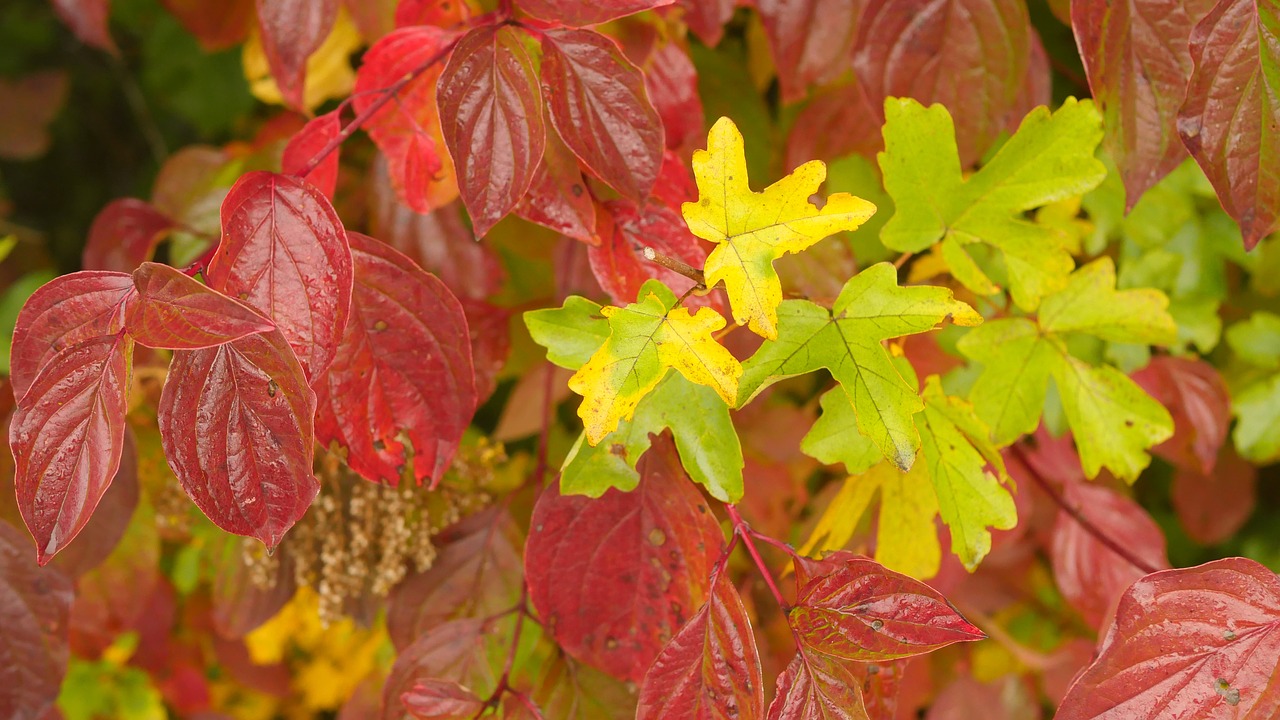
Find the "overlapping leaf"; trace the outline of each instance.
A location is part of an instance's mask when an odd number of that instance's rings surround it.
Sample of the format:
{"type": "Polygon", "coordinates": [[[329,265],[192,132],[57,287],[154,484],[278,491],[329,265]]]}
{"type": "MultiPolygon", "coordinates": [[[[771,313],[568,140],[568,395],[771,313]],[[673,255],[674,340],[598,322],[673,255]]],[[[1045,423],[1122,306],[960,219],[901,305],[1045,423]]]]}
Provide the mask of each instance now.
{"type": "MultiPolygon", "coordinates": [[[[338,138],[341,130],[340,110],[334,110],[311,119],[300,131],[291,138],[285,147],[282,158],[282,172],[286,174],[301,174],[322,149],[338,138]]],[[[301,175],[330,199],[334,198],[339,168],[339,153],[336,149],[328,153],[314,168],[301,175]]]]}
{"type": "Polygon", "coordinates": [[[439,680],[428,679],[418,681],[407,691],[401,695],[400,701],[412,716],[420,720],[468,720],[483,710],[484,704],[473,692],[455,682],[439,680]]]}
{"type": "Polygon", "coordinates": [[[798,252],[837,232],[855,229],[876,211],[871,203],[843,192],[830,195],[820,209],[810,202],[826,177],[826,167],[820,160],[806,163],[759,194],[752,191],[748,183],[743,137],[731,120],[721,117],[708,134],[708,150],[695,152],[693,164],[700,200],[683,204],[684,217],[694,235],[719,244],[708,257],[704,269],[708,287],[724,281],[736,322],[769,339],[778,338],[778,306],[782,301],[781,284],[772,263],[784,254],[798,252]]]}
{"type": "Polygon", "coordinates": [[[854,676],[849,664],[808,651],[801,645],[792,661],[777,680],[775,697],[768,710],[767,720],[870,720],[860,689],[860,684],[854,676]]]}
{"type": "Polygon", "coordinates": [[[860,0],[757,0],[756,6],[760,15],[778,72],[783,101],[802,100],[809,85],[826,81],[839,74],[852,49],[865,3],[860,0]]]}
{"type": "Polygon", "coordinates": [[[212,347],[256,333],[271,331],[276,327],[267,319],[249,307],[200,283],[176,269],[162,264],[147,262],[134,271],[133,278],[137,291],[137,300],[131,303],[126,314],[125,327],[130,336],[143,345],[155,348],[190,350],[212,347]]]}
{"type": "Polygon", "coordinates": [[[596,237],[597,213],[596,202],[588,188],[577,158],[565,145],[555,130],[545,121],[545,154],[535,170],[528,191],[515,210],[520,217],[585,243],[596,243],[601,240],[596,237]]]}
{"type": "Polygon", "coordinates": [[[263,47],[273,76],[286,102],[294,108],[305,108],[303,96],[308,59],[322,44],[333,26],[338,14],[339,0],[256,0],[258,26],[261,33],[263,47]]]}
{"type": "Polygon", "coordinates": [[[653,8],[671,4],[675,0],[602,0],[588,3],[577,0],[522,0],[518,5],[523,10],[541,19],[574,27],[595,25],[653,8]]]}
{"type": "Polygon", "coordinates": [[[4,521],[0,521],[0,625],[5,629],[0,634],[0,712],[4,717],[33,720],[46,717],[55,707],[69,655],[66,636],[69,611],[74,594],[73,582],[57,569],[36,567],[29,561],[29,541],[4,521]]]}
{"type": "Polygon", "coordinates": [[[1202,473],[1211,473],[1230,427],[1230,400],[1227,387],[1217,369],[1203,360],[1169,356],[1153,357],[1147,367],[1132,375],[1132,379],[1170,411],[1175,425],[1174,436],[1154,448],[1153,452],[1185,469],[1197,470],[1202,473]]]}
{"type": "Polygon", "coordinates": [[[941,242],[940,251],[953,276],[975,292],[990,295],[998,289],[964,246],[975,243],[989,244],[1002,252],[1015,302],[1024,310],[1034,310],[1042,297],[1062,289],[1073,266],[1063,231],[1036,223],[1024,217],[1025,212],[1096,188],[1107,172],[1093,154],[1102,134],[1101,118],[1090,102],[1069,100],[1053,114],[1043,107],[1032,111],[991,160],[968,179],[962,177],[951,117],[940,104],[926,108],[912,100],[888,99],[885,103],[885,151],[878,156],[885,187],[896,205],[896,213],[882,229],[881,239],[887,247],[906,252],[921,252],[941,242]]]}
{"type": "Polygon", "coordinates": [[[175,225],[174,221],[150,204],[134,198],[121,198],[108,203],[95,217],[91,225],[82,255],[82,267],[87,270],[106,270],[120,272],[131,272],[143,262],[150,259],[161,236],[175,225]]]}

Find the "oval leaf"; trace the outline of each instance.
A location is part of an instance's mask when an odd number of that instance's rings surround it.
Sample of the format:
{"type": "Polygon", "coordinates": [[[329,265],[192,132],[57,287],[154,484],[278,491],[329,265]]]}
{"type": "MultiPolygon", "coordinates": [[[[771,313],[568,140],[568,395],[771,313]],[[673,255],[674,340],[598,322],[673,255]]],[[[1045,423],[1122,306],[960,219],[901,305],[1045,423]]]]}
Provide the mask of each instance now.
{"type": "Polygon", "coordinates": [[[1185,469],[1207,474],[1212,472],[1230,427],[1230,398],[1226,384],[1216,368],[1203,360],[1162,355],[1154,357],[1146,367],[1132,375],[1133,380],[1171,412],[1175,427],[1173,437],[1152,449],[1154,453],[1185,469]]]}
{"type": "Polygon", "coordinates": [[[321,375],[331,362],[347,322],[352,292],[352,263],[345,230],[328,200],[315,188],[295,178],[259,170],[240,177],[222,204],[222,242],[209,264],[206,276],[208,286],[247,303],[272,319],[297,356],[308,379],[321,375]]]}
{"type": "Polygon", "coordinates": [[[585,243],[595,244],[600,241],[596,236],[597,204],[584,178],[576,157],[564,144],[557,133],[553,129],[546,132],[544,155],[534,174],[532,183],[515,211],[520,217],[585,243]]]}
{"type": "Polygon", "coordinates": [[[134,271],[133,277],[138,293],[138,300],[130,304],[125,321],[126,330],[136,341],[148,347],[181,350],[191,350],[212,347],[253,334],[274,330],[274,324],[251,308],[198,282],[180,271],[166,265],[148,262],[134,271]]]}
{"type": "Polygon", "coordinates": [[[124,198],[110,201],[95,217],[90,228],[82,256],[82,267],[88,270],[106,270],[122,272],[131,272],[143,262],[150,259],[163,233],[174,227],[174,221],[147,202],[132,198],[124,198]]]}
{"type": "Polygon", "coordinates": [[[291,175],[299,175],[312,184],[331,200],[334,196],[339,169],[339,151],[335,149],[327,154],[315,167],[305,174],[301,174],[309,165],[318,153],[339,137],[341,130],[340,109],[312,118],[300,131],[291,138],[285,147],[282,158],[282,172],[291,175]]]}
{"type": "Polygon", "coordinates": [[[67,630],[70,606],[73,598],[73,583],[63,573],[51,568],[38,568],[28,560],[29,545],[20,532],[0,520],[0,626],[3,630],[0,634],[0,716],[22,720],[42,718],[54,707],[68,662],[67,630]]]}
{"type": "Polygon", "coordinates": [[[320,487],[312,472],[314,396],[297,360],[279,330],[267,334],[252,335],[215,348],[176,352],[161,395],[158,417],[166,457],[188,495],[215,524],[229,532],[258,538],[271,549],[306,511],[320,487]]]}
{"type": "Polygon", "coordinates": [[[339,0],[257,0],[258,26],[262,36],[262,43],[271,72],[287,104],[295,108],[304,108],[304,89],[308,58],[321,46],[334,24],[338,10],[339,0]]]}
{"type": "Polygon", "coordinates": [[[653,8],[672,4],[675,0],[595,0],[591,2],[584,2],[580,0],[522,0],[519,4],[519,8],[540,19],[568,26],[578,27],[602,23],[653,8]]]}
{"type": "MultiPolygon", "coordinates": [[[[802,99],[809,84],[826,81],[846,68],[855,36],[856,22],[861,14],[865,0],[755,0],[778,72],[783,101],[790,102],[802,99]]],[[[916,17],[918,13],[902,12],[902,18],[916,17]]]]}

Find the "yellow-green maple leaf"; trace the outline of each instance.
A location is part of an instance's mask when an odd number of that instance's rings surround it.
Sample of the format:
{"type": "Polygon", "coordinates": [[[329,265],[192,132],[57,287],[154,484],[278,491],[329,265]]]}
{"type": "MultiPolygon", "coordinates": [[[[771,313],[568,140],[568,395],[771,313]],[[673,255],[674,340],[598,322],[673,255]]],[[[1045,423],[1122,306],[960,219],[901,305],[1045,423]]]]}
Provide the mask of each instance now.
{"type": "Polygon", "coordinates": [[[654,283],[645,283],[637,302],[623,308],[607,306],[600,310],[609,322],[610,336],[569,379],[569,388],[583,397],[578,413],[584,424],[588,442],[594,446],[618,427],[620,420],[630,420],[639,402],[674,368],[689,381],[712,388],[730,406],[736,401],[741,364],[711,336],[726,325],[725,319],[711,308],[701,308],[693,315],[687,308],[677,307],[675,297],[654,283]]]}
{"type": "Polygon", "coordinates": [[[781,284],[772,262],[785,254],[798,252],[837,232],[855,230],[877,210],[870,202],[846,193],[831,194],[820,209],[809,202],[826,178],[826,165],[817,160],[806,163],[759,194],[749,187],[743,137],[732,121],[722,117],[709,132],[707,150],[695,152],[692,163],[699,191],[699,200],[683,204],[683,216],[694,235],[719,244],[706,259],[704,274],[708,287],[723,280],[736,322],[769,339],[777,338],[777,308],[782,300],[781,284]]]}

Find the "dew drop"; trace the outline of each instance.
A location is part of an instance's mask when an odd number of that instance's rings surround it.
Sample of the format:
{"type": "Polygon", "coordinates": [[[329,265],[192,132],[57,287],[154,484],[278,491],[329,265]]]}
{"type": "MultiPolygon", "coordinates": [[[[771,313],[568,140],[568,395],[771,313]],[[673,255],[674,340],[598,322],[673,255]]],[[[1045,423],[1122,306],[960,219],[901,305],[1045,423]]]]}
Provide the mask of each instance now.
{"type": "Polygon", "coordinates": [[[871,627],[874,631],[878,631],[882,629],[884,624],[882,620],[876,619],[871,623],[871,627]]]}

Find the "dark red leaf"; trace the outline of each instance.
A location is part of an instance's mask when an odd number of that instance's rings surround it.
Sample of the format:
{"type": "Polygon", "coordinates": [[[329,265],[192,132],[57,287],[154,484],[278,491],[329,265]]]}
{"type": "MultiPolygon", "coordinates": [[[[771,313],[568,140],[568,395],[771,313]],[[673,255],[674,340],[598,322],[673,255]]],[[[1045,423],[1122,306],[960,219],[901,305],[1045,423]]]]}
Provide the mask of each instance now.
{"type": "Polygon", "coordinates": [[[413,717],[422,720],[469,720],[484,708],[484,702],[469,690],[454,682],[441,680],[428,679],[416,681],[411,689],[401,695],[401,702],[413,717]]]}
{"type": "Polygon", "coordinates": [[[122,455],[118,469],[88,522],[78,536],[81,540],[66,547],[58,553],[52,563],[72,577],[79,577],[102,564],[120,542],[139,502],[138,463],[136,441],[133,434],[126,425],[122,455]]]}
{"type": "Polygon", "coordinates": [[[544,151],[545,137],[541,96],[534,64],[525,49],[521,33],[511,26],[483,26],[468,33],[456,46],[439,80],[438,106],[445,142],[456,166],[461,196],[473,221],[476,236],[481,237],[512,210],[529,188],[544,151]]]}
{"type": "Polygon", "coordinates": [[[294,595],[296,590],[295,566],[287,547],[276,553],[273,574],[267,578],[268,583],[265,588],[253,576],[254,570],[246,565],[242,538],[223,534],[217,544],[210,549],[213,578],[211,585],[211,612],[214,631],[223,638],[240,639],[276,615],[294,595]]]}
{"type": "Polygon", "coordinates": [[[591,3],[580,0],[520,0],[517,4],[519,8],[540,19],[573,27],[579,27],[598,24],[653,8],[672,4],[673,0],[595,0],[591,3]]]}
{"type": "Polygon", "coordinates": [[[701,147],[705,137],[705,120],[701,99],[698,93],[697,71],[688,54],[676,43],[668,42],[652,53],[644,67],[644,77],[647,93],[659,115],[663,124],[666,147],[670,149],[693,148],[701,147]]]}
{"type": "Polygon", "coordinates": [[[436,86],[443,64],[443,57],[456,37],[455,33],[432,26],[424,25],[401,28],[394,31],[374,44],[366,54],[358,71],[352,100],[357,113],[366,112],[381,95],[380,91],[390,87],[435,58],[436,63],[397,91],[394,102],[385,103],[362,126],[387,157],[391,183],[405,204],[418,212],[426,213],[455,199],[458,191],[452,160],[440,147],[443,142],[440,119],[437,110],[436,86]]]}
{"type": "MultiPolygon", "coordinates": [[[[665,256],[680,260],[695,268],[702,268],[708,253],[689,231],[683,219],[676,211],[651,203],[639,209],[627,200],[606,202],[605,208],[614,218],[614,231],[602,246],[589,248],[588,255],[592,270],[601,287],[619,304],[634,302],[641,287],[646,280],[659,279],[679,295],[694,286],[694,280],[643,257],[643,248],[650,247],[665,256]]],[[[701,297],[690,297],[690,304],[723,307],[713,301],[719,295],[709,295],[701,297]]]]}
{"type": "Polygon", "coordinates": [[[543,84],[552,88],[548,103],[553,123],[566,144],[592,172],[625,196],[637,202],[643,201],[652,189],[660,167],[664,142],[661,120],[646,94],[643,76],[610,38],[590,30],[553,30],[542,35],[543,56],[541,74],[543,84]]]}
{"type": "Polygon", "coordinates": [[[214,523],[230,533],[255,537],[274,549],[287,530],[307,511],[320,486],[312,472],[314,436],[315,395],[308,386],[301,367],[279,330],[246,337],[215,348],[175,352],[159,403],[158,418],[166,457],[187,494],[214,523]]]}
{"type": "Polygon", "coordinates": [[[641,685],[637,720],[673,720],[717,717],[759,720],[764,716],[764,702],[760,660],[748,613],[727,572],[721,571],[716,576],[707,602],[668,643],[649,668],[641,685]]]}
{"type": "Polygon", "coordinates": [[[497,674],[501,670],[490,665],[489,653],[505,653],[514,621],[512,617],[490,622],[480,618],[457,620],[438,626],[430,633],[424,635],[399,654],[383,688],[382,720],[399,720],[405,716],[404,706],[401,702],[401,696],[422,680],[456,682],[483,698],[497,686],[497,674]]]}
{"type": "Polygon", "coordinates": [[[193,35],[206,52],[213,52],[241,44],[248,36],[249,30],[255,11],[253,0],[160,0],[165,9],[175,16],[187,31],[193,35]]]}
{"type": "Polygon", "coordinates": [[[1057,720],[1091,720],[1098,718],[1206,720],[1220,718],[1271,718],[1280,713],[1280,684],[1275,681],[1280,658],[1280,579],[1266,567],[1245,558],[1226,558],[1192,568],[1167,570],[1140,579],[1121,597],[1113,625],[1099,648],[1099,656],[1072,685],[1056,716],[1057,720]]]}
{"type": "Polygon", "coordinates": [[[868,98],[864,89],[855,82],[839,85],[818,93],[804,107],[797,116],[788,137],[787,152],[787,165],[791,168],[813,159],[832,160],[851,154],[857,154],[871,159],[883,148],[881,110],[868,98]]]}
{"type": "Polygon", "coordinates": [[[1192,469],[1181,469],[1175,473],[1171,490],[1171,501],[1184,529],[1191,538],[1200,544],[1215,544],[1228,540],[1243,526],[1255,509],[1257,498],[1257,468],[1241,458],[1229,448],[1211,473],[1204,474],[1192,469]]]}
{"type": "Polygon", "coordinates": [[[17,720],[43,718],[54,706],[67,665],[69,655],[66,636],[69,610],[73,595],[72,581],[54,568],[39,568],[30,562],[28,541],[18,531],[0,520],[0,626],[3,630],[0,634],[0,716],[17,720]]]}
{"type": "Polygon", "coordinates": [[[479,300],[465,298],[461,300],[470,335],[477,408],[484,403],[496,389],[498,376],[504,368],[511,349],[510,310],[479,300]]]}
{"type": "Polygon", "coordinates": [[[900,716],[900,709],[905,705],[901,701],[904,695],[904,677],[911,660],[902,660],[885,663],[876,663],[872,664],[854,663],[850,665],[849,670],[861,687],[862,699],[868,715],[873,718],[894,718],[900,716]]]}
{"type": "Polygon", "coordinates": [[[848,664],[835,659],[805,652],[803,646],[783,673],[778,677],[774,699],[768,710],[767,720],[870,720],[856,679],[851,672],[848,664]]]}
{"type": "Polygon", "coordinates": [[[424,215],[413,211],[397,201],[384,183],[375,186],[371,222],[371,234],[403,253],[419,266],[437,276],[460,298],[483,299],[495,294],[501,289],[504,275],[498,255],[491,245],[475,241],[473,232],[466,224],[460,203],[454,203],[424,215]]]}
{"type": "Polygon", "coordinates": [[[110,9],[110,0],[50,0],[58,15],[81,42],[118,56],[119,52],[110,35],[108,24],[110,9]]]}
{"type": "MultiPolygon", "coordinates": [[[[1056,582],[1064,597],[1094,629],[1101,626],[1117,597],[1144,572],[1107,547],[1064,510],[1060,510],[1054,526],[1050,553],[1056,582]]],[[[1073,482],[1063,487],[1063,498],[1109,537],[1152,566],[1159,568],[1168,568],[1164,535],[1149,515],[1134,501],[1100,485],[1073,482]]]]}
{"type": "Polygon", "coordinates": [[[95,337],[118,334],[124,327],[127,305],[137,297],[132,276],[126,273],[99,271],[83,271],[58,277],[38,289],[28,298],[16,320],[10,362],[10,376],[15,398],[21,401],[37,375],[56,353],[95,337]]]}
{"type": "Polygon", "coordinates": [[[357,281],[352,306],[352,318],[327,376],[316,381],[319,409],[317,432],[322,444],[336,443],[347,450],[347,463],[368,480],[396,484],[412,458],[412,477],[419,483],[429,478],[434,486],[448,466],[477,405],[468,327],[461,305],[444,284],[383,243],[354,232],[350,236],[357,281]],[[411,454],[401,439],[412,445],[411,454]]]}
{"type": "Polygon", "coordinates": [[[684,8],[683,19],[692,31],[708,46],[716,46],[723,37],[725,25],[733,15],[736,0],[679,0],[679,4],[684,8]]]}
{"type": "Polygon", "coordinates": [[[147,262],[132,273],[138,293],[137,300],[131,304],[126,315],[125,327],[130,336],[143,345],[154,348],[193,350],[216,346],[248,335],[274,330],[272,322],[248,306],[202,284],[178,270],[163,264],[147,262]]]}
{"type": "Polygon", "coordinates": [[[444,622],[464,617],[487,617],[511,608],[519,600],[522,582],[518,531],[508,513],[495,508],[470,516],[450,527],[434,540],[440,551],[431,568],[425,572],[410,575],[394,588],[388,600],[387,631],[397,648],[402,649],[444,622]]]}
{"type": "Polygon", "coordinates": [[[108,270],[120,272],[131,272],[141,264],[151,258],[161,237],[174,226],[174,222],[147,202],[132,198],[123,198],[112,201],[99,212],[91,225],[82,258],[82,266],[88,270],[108,270]]]}
{"type": "Polygon", "coordinates": [[[600,241],[595,235],[597,204],[580,169],[577,157],[564,144],[556,131],[550,129],[546,134],[546,144],[543,158],[535,173],[528,192],[517,207],[516,212],[520,217],[585,243],[596,244],[600,241]]]}
{"type": "MultiPolygon", "coordinates": [[[[297,175],[305,169],[320,151],[339,136],[341,129],[340,110],[334,110],[311,119],[299,132],[292,137],[284,148],[282,160],[282,173],[290,175],[297,175]]],[[[335,149],[323,158],[312,170],[302,177],[321,191],[324,195],[332,200],[336,189],[339,166],[339,152],[335,149]]]]}
{"type": "Polygon", "coordinates": [[[525,570],[531,598],[552,635],[569,654],[619,678],[639,682],[653,659],[706,599],[709,574],[724,539],[717,521],[683,470],[671,439],[663,434],[639,461],[640,484],[628,494],[611,489],[598,499],[559,495],[558,488],[545,490],[535,507],[525,554],[525,570]]]}
{"type": "MultiPolygon", "coordinates": [[[[810,85],[832,80],[849,67],[848,59],[867,0],[756,0],[778,72],[783,102],[792,102],[803,98],[810,85]]],[[[914,18],[915,14],[903,7],[902,19],[914,18]]]]}
{"type": "Polygon", "coordinates": [[[1010,109],[1004,124],[1007,131],[1011,134],[1015,133],[1026,115],[1039,106],[1051,107],[1052,103],[1052,95],[1053,73],[1048,54],[1040,37],[1033,29],[1029,29],[1030,53],[1027,69],[1018,98],[1010,109]]]}
{"type": "Polygon", "coordinates": [[[338,0],[256,0],[258,23],[264,49],[272,75],[286,103],[296,109],[305,108],[304,93],[307,59],[318,49],[328,35],[337,17],[338,0]]]}
{"type": "Polygon", "coordinates": [[[920,655],[954,643],[983,639],[985,635],[961,616],[940,593],[921,582],[887,569],[867,558],[841,556],[834,562],[828,562],[823,574],[810,580],[799,589],[796,606],[789,611],[789,622],[805,648],[833,657],[862,662],[875,662],[920,655]]]}
{"type": "Polygon", "coordinates": [[[664,154],[659,176],[651,197],[673,211],[680,212],[683,203],[697,201],[698,191],[690,167],[683,158],[671,150],[666,150],[664,154]]]}
{"type": "Polygon", "coordinates": [[[466,0],[400,0],[395,9],[394,18],[396,28],[418,25],[429,25],[447,29],[456,27],[472,15],[466,0]]]}
{"type": "Polygon", "coordinates": [[[345,230],[328,200],[314,188],[296,178],[258,170],[240,177],[222,204],[222,240],[206,271],[208,285],[261,311],[272,320],[292,348],[308,379],[320,377],[331,362],[347,323],[352,294],[352,263],[345,230]]]}
{"type": "Polygon", "coordinates": [[[1230,397],[1225,383],[1215,367],[1202,360],[1170,356],[1155,356],[1146,367],[1132,375],[1132,379],[1170,411],[1175,423],[1175,435],[1153,449],[1154,453],[1187,470],[1197,470],[1203,474],[1211,473],[1231,425],[1230,397]]]}
{"type": "Polygon", "coordinates": [[[1280,93],[1276,78],[1280,68],[1280,47],[1276,40],[1276,27],[1280,25],[1280,11],[1273,3],[1250,0],[1221,0],[1191,31],[1190,50],[1193,66],[1184,103],[1178,113],[1177,128],[1183,142],[1212,183],[1225,210],[1240,224],[1246,249],[1250,249],[1276,228],[1280,212],[1280,176],[1274,171],[1280,157],[1280,93]]]}
{"type": "Polygon", "coordinates": [[[58,352],[39,373],[13,415],[8,438],[15,457],[15,485],[21,514],[37,543],[37,560],[42,566],[73,539],[86,524],[119,467],[124,441],[132,341],[124,334],[91,339],[58,352]]]}
{"type": "Polygon", "coordinates": [[[1176,114],[1184,99],[1192,65],[1187,43],[1194,25],[1212,8],[1215,0],[1192,0],[1188,2],[1170,2],[1166,0],[1077,0],[1071,3],[1071,22],[1093,96],[1104,117],[1106,147],[1118,167],[1126,189],[1126,208],[1131,209],[1145,192],[1186,158],[1186,151],[1176,136],[1176,114]]]}

